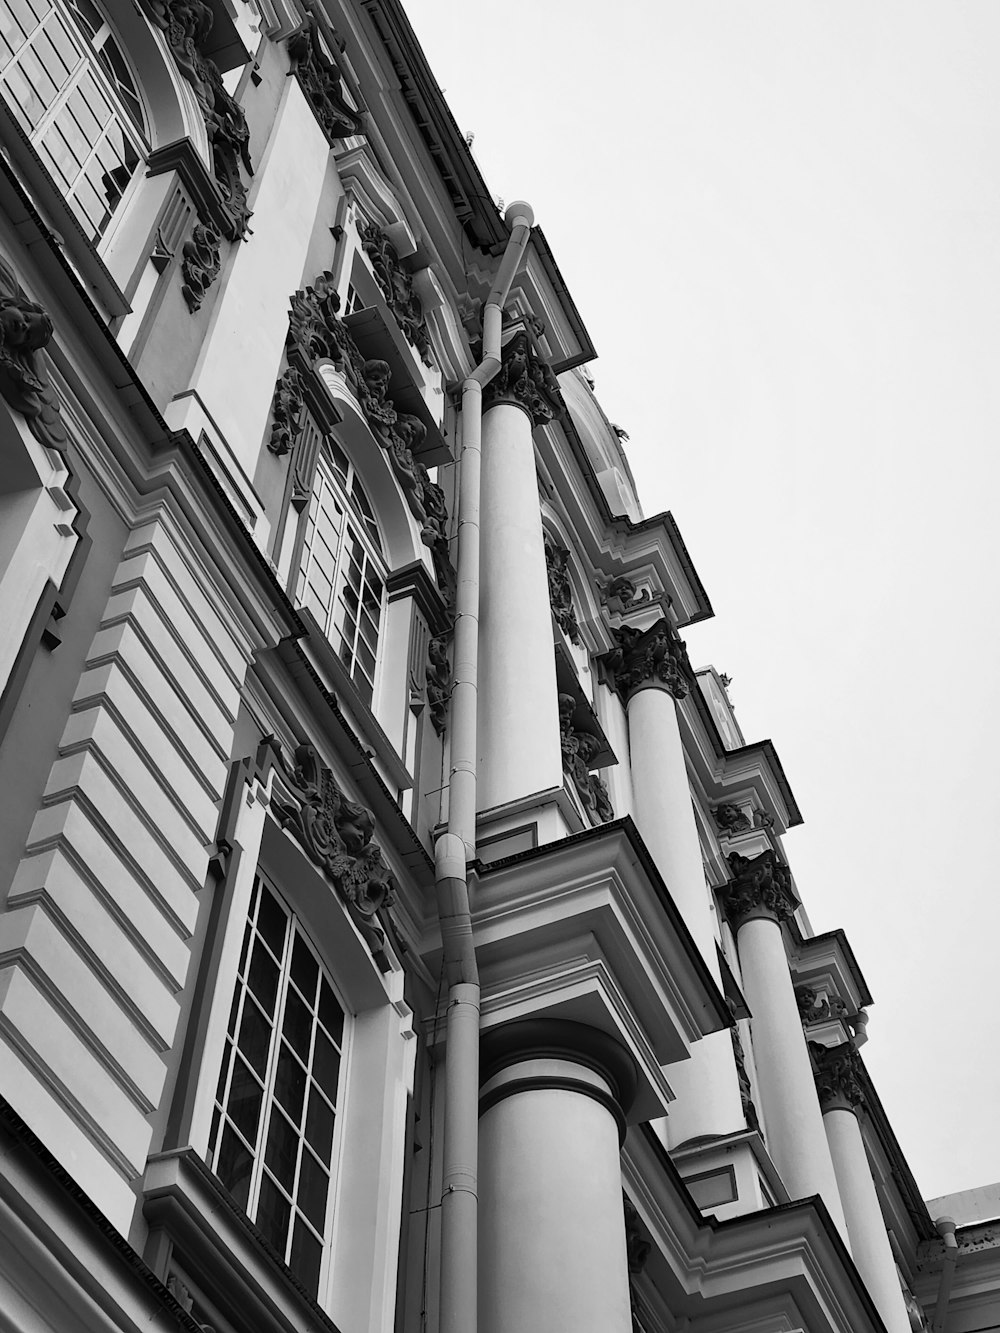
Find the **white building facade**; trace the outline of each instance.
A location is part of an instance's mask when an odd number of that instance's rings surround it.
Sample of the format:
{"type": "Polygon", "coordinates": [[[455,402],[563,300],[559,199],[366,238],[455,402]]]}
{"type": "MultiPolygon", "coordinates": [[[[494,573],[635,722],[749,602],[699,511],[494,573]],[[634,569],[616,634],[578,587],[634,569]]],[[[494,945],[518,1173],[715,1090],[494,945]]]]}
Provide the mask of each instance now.
{"type": "Polygon", "coordinates": [[[923,1328],[949,1261],[860,1059],[871,996],[843,933],[812,934],[782,844],[801,816],[773,744],[745,742],[718,672],[692,668],[685,642],[713,610],[672,515],[643,516],[618,432],[600,409],[586,367],[596,352],[529,206],[496,208],[396,0],[0,0],[0,418],[4,455],[0,557],[0,1099],[0,1327],[31,1333],[340,1329],[344,1333],[738,1330],[843,1333],[923,1328]]]}

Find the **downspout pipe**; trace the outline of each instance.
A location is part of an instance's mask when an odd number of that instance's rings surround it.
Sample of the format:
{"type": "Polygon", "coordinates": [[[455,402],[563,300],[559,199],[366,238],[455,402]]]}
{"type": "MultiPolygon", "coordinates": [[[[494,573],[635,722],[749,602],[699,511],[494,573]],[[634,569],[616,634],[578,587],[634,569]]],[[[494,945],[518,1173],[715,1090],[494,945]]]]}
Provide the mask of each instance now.
{"type": "Polygon", "coordinates": [[[946,1333],[947,1319],[952,1285],[958,1258],[958,1246],[955,1220],[947,1215],[936,1219],[934,1225],[944,1241],[945,1250],[937,1300],[932,1323],[932,1333],[946,1333]]]}
{"type": "Polygon", "coordinates": [[[476,813],[480,570],[480,509],[483,388],[499,371],[503,307],[529,239],[534,217],[530,205],[515,201],[504,212],[511,233],[484,308],[482,358],[462,384],[462,442],[459,485],[456,611],[453,646],[453,689],[451,699],[451,759],[448,786],[448,827],[435,845],[436,894],[443,949],[442,971],[448,987],[445,1040],[439,1330],[443,1333],[475,1333],[477,1325],[478,1119],[480,987],[471,920],[467,867],[475,855],[476,813]]]}

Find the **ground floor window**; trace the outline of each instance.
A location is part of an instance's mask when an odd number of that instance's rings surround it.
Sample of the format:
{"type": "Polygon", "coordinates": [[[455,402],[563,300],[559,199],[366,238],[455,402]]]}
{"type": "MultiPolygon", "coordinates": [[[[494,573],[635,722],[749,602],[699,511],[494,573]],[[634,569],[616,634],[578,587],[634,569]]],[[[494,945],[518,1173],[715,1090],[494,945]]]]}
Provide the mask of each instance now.
{"type": "Polygon", "coordinates": [[[318,1292],[329,1225],[341,1062],[344,1048],[345,1012],[324,969],[295,916],[271,886],[258,875],[244,937],[237,984],[230,1015],[225,1053],[216,1094],[210,1146],[210,1164],[223,1184],[312,1295],[318,1292]]]}

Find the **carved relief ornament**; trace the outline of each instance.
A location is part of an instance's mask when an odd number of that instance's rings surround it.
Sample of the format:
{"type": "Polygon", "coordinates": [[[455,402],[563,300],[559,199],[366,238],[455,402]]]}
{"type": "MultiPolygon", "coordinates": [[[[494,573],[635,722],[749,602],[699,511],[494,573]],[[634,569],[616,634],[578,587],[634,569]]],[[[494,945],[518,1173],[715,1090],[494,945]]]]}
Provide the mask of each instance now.
{"type": "Polygon", "coordinates": [[[683,699],[689,692],[690,668],[684,643],[669,620],[663,617],[645,631],[625,625],[611,630],[618,646],[602,656],[601,662],[613,688],[624,701],[634,691],[643,685],[660,684],[676,699],[683,699]]]}
{"type": "Polygon", "coordinates": [[[809,1042],[809,1050],[813,1065],[817,1092],[822,1109],[826,1110],[840,1107],[853,1110],[863,1105],[865,1100],[861,1079],[861,1065],[859,1057],[852,1044],[848,1042],[829,1047],[815,1042],[809,1042]]]}
{"type": "Polygon", "coordinates": [[[401,265],[396,248],[382,229],[373,223],[362,223],[359,228],[362,246],[372,265],[374,274],[389,308],[406,338],[416,350],[426,365],[432,366],[430,343],[421,300],[414,290],[413,278],[401,265]]]}
{"type": "Polygon", "coordinates": [[[388,966],[384,948],[384,934],[375,921],[376,914],[393,903],[395,887],[392,874],[374,837],[375,823],[370,811],[346,798],[328,768],[320,760],[312,746],[304,742],[296,747],[293,767],[289,767],[280,752],[276,761],[282,781],[270,804],[280,824],[294,835],[307,855],[326,874],[383,970],[388,966]]]}
{"type": "Polygon", "coordinates": [[[42,352],[52,339],[53,325],[48,313],[39,305],[29,300],[20,287],[12,270],[0,261],[0,393],[9,406],[24,417],[33,436],[45,447],[60,451],[67,447],[67,436],[57,400],[46,373],[42,352]]]}
{"type": "Polygon", "coordinates": [[[219,188],[223,206],[221,211],[224,236],[232,242],[246,237],[251,212],[247,203],[247,191],[240,174],[240,164],[252,177],[253,169],[249,151],[249,131],[243,109],[225,89],[218,66],[204,53],[214,20],[212,10],[205,0],[145,0],[146,8],[155,24],[163,31],[176,64],[194,91],[205,125],[210,146],[214,180],[219,188]]]}
{"type": "Polygon", "coordinates": [[[575,645],[580,645],[579,627],[574,608],[569,571],[569,550],[557,544],[545,534],[544,543],[550,605],[556,620],[562,630],[575,645]]]}
{"type": "Polygon", "coordinates": [[[799,904],[791,888],[791,879],[788,867],[779,861],[773,851],[767,850],[754,857],[746,857],[734,852],[727,858],[733,877],[719,891],[725,909],[735,930],[749,919],[763,918],[781,921],[791,917],[799,904]]]}
{"type": "Polygon", "coordinates": [[[610,822],[615,816],[606,785],[599,775],[590,771],[590,767],[602,743],[590,733],[575,729],[572,716],[577,702],[571,694],[561,693],[559,699],[561,748],[563,769],[572,781],[586,812],[594,823],[610,822]]]}
{"type": "Polygon", "coordinates": [[[300,29],[288,38],[287,48],[292,64],[292,72],[296,75],[306,99],[331,146],[344,139],[362,133],[362,123],[360,115],[347,100],[342,73],[336,59],[344,51],[344,44],[331,29],[332,42],[325,40],[316,17],[310,13],[300,29]]]}
{"type": "Polygon", "coordinates": [[[538,355],[526,331],[520,330],[504,345],[501,352],[502,364],[495,377],[483,389],[483,411],[500,403],[510,403],[519,406],[528,414],[533,426],[543,425],[562,415],[564,408],[557,380],[551,369],[538,355]]]}

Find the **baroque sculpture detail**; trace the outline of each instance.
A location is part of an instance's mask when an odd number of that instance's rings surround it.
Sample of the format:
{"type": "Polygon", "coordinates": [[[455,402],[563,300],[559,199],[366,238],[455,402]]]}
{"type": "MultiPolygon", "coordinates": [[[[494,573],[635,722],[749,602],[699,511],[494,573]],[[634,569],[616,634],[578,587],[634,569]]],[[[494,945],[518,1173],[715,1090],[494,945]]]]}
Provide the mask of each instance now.
{"type": "Polygon", "coordinates": [[[361,115],[349,104],[345,93],[343,78],[335,57],[343,51],[344,45],[330,29],[334,42],[334,51],[329,51],[330,43],[323,39],[316,16],[309,14],[300,29],[288,38],[287,49],[292,62],[292,69],[319,124],[332,147],[342,139],[362,133],[361,115]]]}
{"type": "Polygon", "coordinates": [[[50,342],[54,331],[51,319],[43,308],[26,297],[7,264],[0,263],[0,394],[11,408],[25,417],[31,434],[45,447],[60,451],[67,446],[67,436],[54,393],[48,381],[40,353],[50,342]]]}
{"type": "Polygon", "coordinates": [[[369,810],[347,799],[312,746],[304,742],[296,747],[294,768],[289,768],[280,752],[278,758],[285,793],[272,796],[272,808],[282,826],[292,832],[312,861],[326,873],[381,967],[388,966],[384,948],[384,934],[374,920],[378,911],[390,906],[394,899],[394,881],[378,844],[374,839],[375,823],[369,810]]]}
{"type": "Polygon", "coordinates": [[[573,713],[577,702],[571,694],[560,693],[559,697],[560,733],[563,769],[570,778],[592,823],[606,823],[614,818],[614,812],[605,783],[598,774],[590,772],[590,767],[600,748],[600,741],[589,733],[575,729],[573,722],[573,713]]]}
{"type": "Polygon", "coordinates": [[[859,1058],[852,1044],[848,1042],[830,1047],[814,1042],[809,1042],[809,1050],[813,1065],[817,1091],[821,1106],[825,1109],[839,1104],[854,1110],[866,1101],[861,1081],[861,1067],[859,1058]]]}
{"type": "Polygon", "coordinates": [[[720,831],[733,835],[751,830],[751,821],[740,807],[734,803],[722,803],[714,809],[714,816],[720,831]]]}
{"type": "Polygon", "coordinates": [[[428,648],[428,662],[425,678],[426,696],[432,724],[437,735],[442,736],[446,729],[448,706],[452,690],[451,665],[448,657],[447,648],[451,635],[450,631],[445,634],[438,635],[431,639],[428,648]]]}
{"type": "Polygon", "coordinates": [[[421,300],[414,290],[412,276],[402,268],[396,248],[380,227],[372,223],[360,225],[359,230],[362,246],[373,267],[373,272],[389,308],[404,334],[426,365],[432,366],[431,350],[421,300]]]}
{"type": "Polygon", "coordinates": [[[269,451],[280,457],[291,452],[302,429],[301,421],[304,389],[300,373],[294,366],[288,366],[276,383],[272,406],[272,425],[268,442],[269,451]]]}
{"type": "Polygon", "coordinates": [[[718,891],[735,930],[746,920],[758,916],[770,917],[779,921],[790,918],[799,904],[791,888],[791,877],[787,866],[780,862],[772,850],[767,850],[754,857],[746,857],[734,852],[727,858],[734,877],[718,891]]]}
{"type": "Polygon", "coordinates": [[[675,699],[683,699],[689,693],[689,679],[691,672],[684,643],[672,623],[664,616],[645,631],[625,625],[611,630],[618,646],[602,656],[601,661],[610,678],[612,686],[624,701],[635,688],[650,682],[661,682],[675,699]]]}
{"type": "MultiPolygon", "coordinates": [[[[746,1063],[745,1053],[738,1027],[735,1023],[730,1030],[742,1107],[748,1128],[760,1132],[760,1123],[752,1097],[752,1089],[746,1063]]],[[[728,1005],[735,1015],[735,1007],[731,999],[728,1005]]]]}
{"type": "Polygon", "coordinates": [[[249,131],[243,110],[225,88],[218,67],[204,52],[214,20],[211,8],[204,0],[145,0],[153,22],[163,31],[177,66],[192,87],[204,120],[210,145],[214,177],[222,197],[226,240],[237,241],[246,237],[251,211],[247,204],[247,191],[240,174],[240,163],[252,177],[253,169],[249,151],[249,131]]]}
{"type": "Polygon", "coordinates": [[[557,623],[574,645],[580,645],[579,627],[573,606],[572,591],[569,574],[569,550],[557,544],[546,535],[544,542],[550,604],[557,623]]]}
{"type": "Polygon", "coordinates": [[[543,425],[562,415],[564,408],[557,380],[551,369],[537,354],[526,331],[520,330],[504,345],[501,352],[502,362],[496,376],[483,388],[483,410],[500,403],[512,403],[522,407],[527,413],[534,427],[543,425]]]}
{"type": "Polygon", "coordinates": [[[221,246],[222,238],[219,232],[209,224],[199,223],[194,226],[190,237],[182,247],[182,273],[183,279],[182,292],[192,312],[199,309],[209,288],[219,274],[221,266],[221,246]]]}
{"type": "Polygon", "coordinates": [[[795,995],[803,1027],[815,1023],[846,1018],[848,1013],[848,1005],[837,995],[820,995],[812,987],[805,985],[795,986],[795,995]]]}

